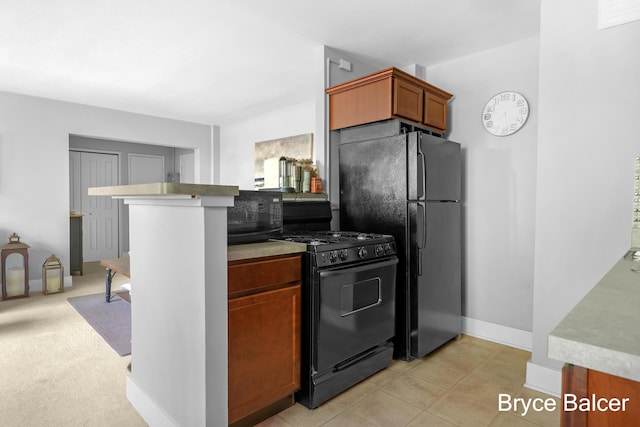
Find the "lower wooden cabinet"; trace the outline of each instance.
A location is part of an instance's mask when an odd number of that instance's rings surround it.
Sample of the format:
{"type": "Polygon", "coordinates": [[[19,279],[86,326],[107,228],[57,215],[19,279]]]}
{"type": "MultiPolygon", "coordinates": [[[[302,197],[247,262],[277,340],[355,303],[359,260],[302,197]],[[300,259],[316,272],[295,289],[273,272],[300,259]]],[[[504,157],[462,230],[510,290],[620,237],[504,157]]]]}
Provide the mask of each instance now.
{"type": "Polygon", "coordinates": [[[566,363],[562,371],[562,410],[561,427],[621,427],[640,426],[640,383],[638,382],[566,363]]]}
{"type": "Polygon", "coordinates": [[[266,417],[271,414],[264,409],[273,405],[281,411],[283,399],[293,405],[293,393],[300,388],[300,309],[301,287],[300,282],[301,256],[291,256],[256,259],[229,264],[229,287],[230,291],[228,303],[229,319],[229,360],[228,365],[229,379],[229,424],[241,424],[243,419],[256,415],[266,417]]]}

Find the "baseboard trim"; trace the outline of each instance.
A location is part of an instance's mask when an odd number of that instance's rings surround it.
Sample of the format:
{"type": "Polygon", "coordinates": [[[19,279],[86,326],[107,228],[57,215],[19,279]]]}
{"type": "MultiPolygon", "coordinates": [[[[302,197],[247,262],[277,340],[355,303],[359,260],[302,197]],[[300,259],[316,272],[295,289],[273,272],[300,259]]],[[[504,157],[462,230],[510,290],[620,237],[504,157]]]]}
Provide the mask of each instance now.
{"type": "Polygon", "coordinates": [[[562,375],[561,371],[536,364],[531,361],[527,362],[525,387],[555,396],[560,398],[562,391],[562,375]]]}
{"type": "MultiPolygon", "coordinates": [[[[462,328],[463,333],[476,337],[529,351],[532,351],[533,336],[531,332],[525,331],[472,318],[463,317],[462,328]]],[[[558,370],[535,364],[530,359],[527,363],[525,387],[558,397],[560,397],[561,393],[562,374],[558,370]]]]}
{"type": "Polygon", "coordinates": [[[506,345],[530,351],[532,350],[532,334],[531,332],[505,326],[467,317],[462,317],[462,333],[506,345]]]}
{"type": "Polygon", "coordinates": [[[128,375],[126,381],[126,396],[134,408],[142,417],[148,425],[156,427],[174,427],[178,425],[157,406],[137,385],[128,375]]]}

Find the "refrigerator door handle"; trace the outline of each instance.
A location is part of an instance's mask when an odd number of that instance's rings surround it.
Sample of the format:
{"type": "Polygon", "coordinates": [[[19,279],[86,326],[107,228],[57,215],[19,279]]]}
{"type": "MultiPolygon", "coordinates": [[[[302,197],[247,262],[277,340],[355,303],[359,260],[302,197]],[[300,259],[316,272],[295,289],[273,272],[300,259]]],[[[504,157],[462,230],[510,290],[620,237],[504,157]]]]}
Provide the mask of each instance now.
{"type": "Polygon", "coordinates": [[[417,148],[418,153],[417,153],[420,157],[420,166],[419,179],[421,179],[421,190],[417,196],[418,200],[426,198],[426,160],[424,152],[421,150],[420,143],[418,143],[418,150],[417,148]]]}
{"type": "Polygon", "coordinates": [[[422,209],[422,213],[418,212],[417,215],[416,220],[422,223],[417,225],[418,232],[419,230],[422,235],[417,236],[418,257],[417,264],[418,276],[422,276],[422,265],[423,261],[422,260],[423,256],[422,255],[423,251],[426,246],[427,236],[426,219],[426,206],[425,202],[418,202],[417,205],[418,211],[422,209]]]}

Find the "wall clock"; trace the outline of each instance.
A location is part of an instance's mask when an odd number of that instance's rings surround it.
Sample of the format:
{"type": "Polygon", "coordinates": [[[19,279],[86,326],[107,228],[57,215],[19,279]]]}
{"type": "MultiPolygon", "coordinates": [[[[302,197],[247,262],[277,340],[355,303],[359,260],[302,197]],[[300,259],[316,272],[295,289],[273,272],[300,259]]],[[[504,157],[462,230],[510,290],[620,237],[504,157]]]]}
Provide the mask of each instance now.
{"type": "Polygon", "coordinates": [[[497,94],[488,100],[482,112],[482,122],[486,130],[492,134],[498,136],[508,136],[518,131],[526,123],[529,113],[529,106],[525,97],[519,93],[511,91],[506,91],[497,94]]]}

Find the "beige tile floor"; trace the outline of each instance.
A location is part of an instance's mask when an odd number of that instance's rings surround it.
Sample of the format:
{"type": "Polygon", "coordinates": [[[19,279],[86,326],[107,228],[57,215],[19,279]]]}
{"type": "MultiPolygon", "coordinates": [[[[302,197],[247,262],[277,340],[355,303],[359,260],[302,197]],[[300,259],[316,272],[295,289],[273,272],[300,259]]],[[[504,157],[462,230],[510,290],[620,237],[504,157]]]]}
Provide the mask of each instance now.
{"type": "MultiPolygon", "coordinates": [[[[520,412],[498,412],[498,394],[505,393],[514,397],[531,398],[540,397],[545,399],[553,397],[524,387],[526,363],[531,357],[530,352],[463,335],[459,339],[453,340],[425,358],[408,362],[394,361],[391,366],[332,399],[313,411],[297,404],[259,424],[260,427],[335,427],[368,426],[392,427],[407,426],[462,426],[466,427],[501,426],[560,426],[560,409],[553,412],[537,412],[530,410],[525,417],[520,412]]],[[[555,398],[556,408],[560,408],[559,398],[555,398]]]]}

